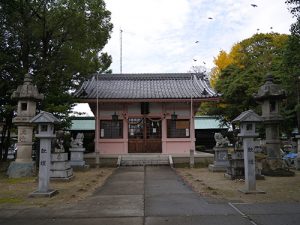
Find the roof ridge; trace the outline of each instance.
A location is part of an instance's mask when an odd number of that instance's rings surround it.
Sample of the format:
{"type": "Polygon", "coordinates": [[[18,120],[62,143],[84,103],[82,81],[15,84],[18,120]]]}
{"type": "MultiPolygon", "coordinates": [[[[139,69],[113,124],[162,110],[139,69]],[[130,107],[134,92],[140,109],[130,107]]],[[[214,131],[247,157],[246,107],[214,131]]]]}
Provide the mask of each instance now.
{"type": "Polygon", "coordinates": [[[121,73],[113,74],[103,74],[95,73],[94,76],[98,75],[98,78],[131,78],[135,77],[140,78],[146,77],[161,78],[168,78],[172,77],[181,78],[189,78],[194,75],[202,76],[204,74],[192,73],[125,73],[119,74],[121,73]]]}

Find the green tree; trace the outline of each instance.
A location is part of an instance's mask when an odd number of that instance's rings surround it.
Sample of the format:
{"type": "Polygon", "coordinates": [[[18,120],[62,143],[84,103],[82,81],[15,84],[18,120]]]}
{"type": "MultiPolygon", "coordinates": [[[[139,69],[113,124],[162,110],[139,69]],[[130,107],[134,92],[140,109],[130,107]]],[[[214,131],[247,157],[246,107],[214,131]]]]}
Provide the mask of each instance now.
{"type": "Polygon", "coordinates": [[[285,52],[282,69],[286,74],[286,79],[283,80],[283,83],[287,92],[287,96],[288,96],[286,105],[287,105],[285,113],[288,119],[291,126],[295,126],[295,124],[298,124],[298,129],[300,132],[300,0],[289,0],[285,2],[289,5],[289,8],[291,12],[296,19],[295,23],[291,25],[291,35],[289,38],[285,52]]]}
{"type": "Polygon", "coordinates": [[[227,54],[231,57],[232,62],[221,70],[215,85],[216,90],[222,95],[221,103],[216,104],[215,102],[213,106],[206,106],[209,114],[219,115],[223,117],[224,122],[230,122],[243,111],[250,109],[249,108],[258,109],[257,105],[252,95],[257,92],[258,88],[264,81],[265,76],[271,72],[279,81],[283,76],[280,70],[283,56],[283,51],[289,35],[285,35],[274,33],[269,33],[267,34],[256,34],[249,38],[238,43],[233,46],[232,51],[227,54]]]}
{"type": "MultiPolygon", "coordinates": [[[[80,0],[76,1],[62,0],[2,0],[0,3],[0,98],[1,110],[0,112],[1,120],[5,122],[6,130],[9,131],[11,127],[11,120],[13,116],[13,106],[16,104],[10,98],[12,91],[23,82],[24,74],[28,73],[32,74],[34,82],[38,87],[40,92],[45,95],[45,100],[40,104],[39,108],[53,113],[64,121],[66,119],[74,101],[71,95],[72,91],[85,79],[91,74],[97,72],[112,72],[108,69],[111,63],[111,55],[101,52],[110,37],[113,26],[110,21],[110,17],[111,13],[105,8],[105,4],[103,0],[80,0]]],[[[0,153],[4,147],[0,145],[0,153]]]]}

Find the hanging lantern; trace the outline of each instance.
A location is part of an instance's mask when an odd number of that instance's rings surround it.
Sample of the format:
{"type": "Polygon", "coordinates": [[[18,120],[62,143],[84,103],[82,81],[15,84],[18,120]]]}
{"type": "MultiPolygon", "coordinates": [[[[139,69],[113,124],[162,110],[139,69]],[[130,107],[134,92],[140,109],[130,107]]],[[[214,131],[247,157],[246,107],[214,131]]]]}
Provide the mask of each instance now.
{"type": "Polygon", "coordinates": [[[173,120],[173,121],[177,120],[177,113],[176,115],[174,111],[172,115],[171,113],[171,120],[173,120]]]}
{"type": "Polygon", "coordinates": [[[112,120],[114,121],[118,121],[118,116],[115,111],[114,114],[112,116],[112,120]]]}

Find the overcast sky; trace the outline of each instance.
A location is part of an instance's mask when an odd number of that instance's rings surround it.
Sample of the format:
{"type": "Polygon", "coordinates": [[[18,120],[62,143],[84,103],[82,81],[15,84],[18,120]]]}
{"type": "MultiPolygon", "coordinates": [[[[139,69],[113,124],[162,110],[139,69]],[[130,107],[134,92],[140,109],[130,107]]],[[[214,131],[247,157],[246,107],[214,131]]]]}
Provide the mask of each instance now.
{"type": "Polygon", "coordinates": [[[114,73],[120,73],[120,29],[123,29],[122,38],[122,69],[122,73],[177,73],[189,71],[192,66],[204,66],[209,69],[214,66],[213,60],[218,54],[220,50],[229,51],[233,44],[251,36],[258,32],[268,32],[289,33],[290,26],[295,20],[289,12],[284,0],[105,0],[107,8],[112,13],[111,17],[114,27],[112,36],[104,50],[112,56],[113,61],[111,67],[114,73]],[[256,7],[251,6],[252,3],[258,6],[256,7]]]}
{"type": "Polygon", "coordinates": [[[220,50],[224,50],[229,51],[233,44],[251,36],[257,32],[268,32],[289,33],[289,29],[291,24],[294,20],[288,10],[284,0],[106,0],[107,9],[111,11],[112,15],[112,22],[114,26],[112,36],[104,50],[112,55],[113,62],[111,67],[114,73],[120,73],[120,29],[122,29],[123,73],[136,73],[187,72],[193,66],[201,65],[209,68],[213,68],[213,58],[217,56],[220,50]],[[252,3],[258,6],[256,7],[251,6],[252,3]]]}

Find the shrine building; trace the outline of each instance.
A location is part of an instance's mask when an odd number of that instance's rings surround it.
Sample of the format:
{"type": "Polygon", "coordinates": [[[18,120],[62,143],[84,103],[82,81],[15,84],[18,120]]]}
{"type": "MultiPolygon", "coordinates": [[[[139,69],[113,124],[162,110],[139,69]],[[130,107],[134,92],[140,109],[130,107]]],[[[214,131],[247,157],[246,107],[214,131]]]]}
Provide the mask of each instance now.
{"type": "Polygon", "coordinates": [[[93,74],[89,80],[85,81],[75,94],[79,101],[83,103],[88,103],[95,116],[95,150],[101,154],[106,155],[115,155],[131,153],[150,153],[173,154],[185,154],[189,153],[190,149],[195,149],[195,140],[194,117],[197,110],[202,102],[211,101],[219,101],[219,96],[210,87],[207,79],[203,74],[189,73],[171,74],[93,74]]]}

